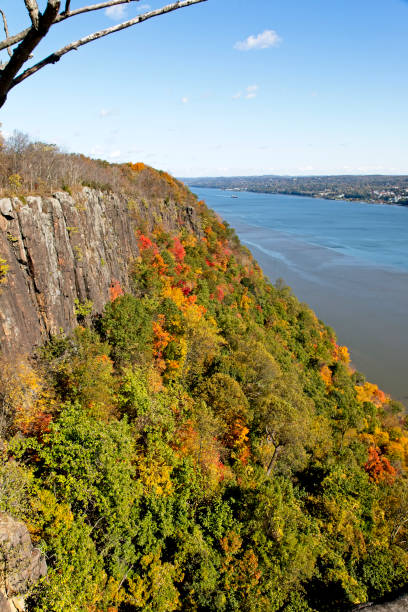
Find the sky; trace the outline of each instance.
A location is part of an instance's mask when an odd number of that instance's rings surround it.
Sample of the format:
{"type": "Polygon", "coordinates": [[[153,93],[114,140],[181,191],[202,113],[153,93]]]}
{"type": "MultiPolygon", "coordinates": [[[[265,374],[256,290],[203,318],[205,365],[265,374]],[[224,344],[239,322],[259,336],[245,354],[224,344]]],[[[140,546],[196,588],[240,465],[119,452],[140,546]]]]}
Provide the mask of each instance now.
{"type": "MultiPolygon", "coordinates": [[[[0,111],[0,120],[5,135],[17,130],[30,134],[31,139],[54,143],[69,152],[77,152],[114,162],[141,161],[180,177],[285,174],[297,175],[332,174],[408,173],[408,1],[402,0],[210,0],[154,19],[85,46],[63,57],[58,64],[44,68],[11,91],[5,106],[0,111]]],[[[115,9],[93,12],[56,25],[36,53],[32,63],[77,38],[168,3],[155,0],[140,0],[115,9]]],[[[11,34],[29,25],[23,0],[0,0],[0,5],[7,15],[11,34]]],[[[97,1],[71,0],[71,10],[97,1]]]]}

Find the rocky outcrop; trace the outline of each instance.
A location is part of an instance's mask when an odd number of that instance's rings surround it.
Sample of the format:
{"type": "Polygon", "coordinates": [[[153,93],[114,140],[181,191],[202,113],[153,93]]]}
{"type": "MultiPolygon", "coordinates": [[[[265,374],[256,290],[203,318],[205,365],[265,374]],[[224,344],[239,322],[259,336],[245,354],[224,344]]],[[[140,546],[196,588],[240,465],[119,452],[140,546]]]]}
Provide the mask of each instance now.
{"type": "Polygon", "coordinates": [[[135,201],[122,196],[85,188],[74,197],[65,192],[55,193],[52,197],[0,198],[0,256],[8,265],[7,282],[0,287],[0,349],[9,356],[19,352],[29,352],[51,335],[59,332],[70,333],[77,323],[75,301],[92,300],[94,313],[100,313],[109,298],[109,287],[118,281],[125,291],[130,289],[129,273],[133,260],[138,254],[136,229],[149,230],[159,223],[169,232],[185,225],[196,232],[200,232],[194,207],[180,205],[170,201],[158,201],[147,204],[145,200],[135,201]]]}
{"type": "Polygon", "coordinates": [[[408,595],[405,595],[391,602],[379,604],[372,604],[374,603],[364,604],[354,608],[355,612],[359,611],[374,612],[404,612],[408,611],[408,595]]]}
{"type": "Polygon", "coordinates": [[[42,577],[46,575],[47,569],[45,559],[38,549],[33,548],[30,536],[24,524],[4,513],[0,513],[0,612],[12,612],[24,610],[24,596],[35,583],[42,577]]]}

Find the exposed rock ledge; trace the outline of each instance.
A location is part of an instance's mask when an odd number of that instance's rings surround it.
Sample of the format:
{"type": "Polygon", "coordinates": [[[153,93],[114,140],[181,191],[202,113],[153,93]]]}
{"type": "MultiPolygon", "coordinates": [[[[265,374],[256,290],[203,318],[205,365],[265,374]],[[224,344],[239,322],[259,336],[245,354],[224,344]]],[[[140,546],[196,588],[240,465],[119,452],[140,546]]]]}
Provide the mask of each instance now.
{"type": "Polygon", "coordinates": [[[77,323],[73,304],[76,298],[82,302],[88,299],[94,303],[94,313],[100,313],[109,298],[109,289],[112,282],[118,281],[125,291],[129,289],[129,268],[138,251],[135,229],[140,226],[149,230],[159,222],[167,231],[176,230],[182,224],[199,233],[195,209],[172,202],[157,201],[153,203],[129,201],[126,197],[85,188],[73,198],[65,192],[55,193],[52,197],[0,198],[0,258],[5,259],[9,267],[7,282],[0,287],[0,349],[11,356],[17,352],[29,352],[49,336],[62,330],[68,334],[77,323]]]}
{"type": "Polygon", "coordinates": [[[46,575],[47,569],[45,559],[38,549],[33,548],[30,536],[24,524],[15,520],[10,516],[4,513],[0,513],[0,612],[20,612],[24,610],[24,596],[30,588],[34,584],[42,577],[46,575]]]}
{"type": "Polygon", "coordinates": [[[367,604],[354,609],[369,612],[408,612],[408,595],[405,595],[392,602],[380,604],[367,604]]]}

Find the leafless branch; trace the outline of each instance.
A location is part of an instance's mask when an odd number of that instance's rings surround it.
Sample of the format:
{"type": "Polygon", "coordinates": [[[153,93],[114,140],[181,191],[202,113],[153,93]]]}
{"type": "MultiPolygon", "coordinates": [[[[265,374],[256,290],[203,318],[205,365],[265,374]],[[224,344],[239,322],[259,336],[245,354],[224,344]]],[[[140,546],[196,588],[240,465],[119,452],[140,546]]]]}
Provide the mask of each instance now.
{"type": "Polygon", "coordinates": [[[77,15],[110,7],[122,4],[127,4],[131,2],[138,2],[141,0],[111,0],[92,5],[86,6],[69,12],[69,6],[70,2],[67,2],[68,7],[68,11],[65,9],[63,13],[57,17],[55,23],[57,23],[77,15]]]}
{"type": "Polygon", "coordinates": [[[401,529],[408,521],[408,517],[402,520],[398,526],[399,527],[394,528],[394,529],[391,536],[391,541],[395,541],[396,537],[401,529]]]}
{"type": "Polygon", "coordinates": [[[38,7],[37,2],[36,0],[24,0],[24,2],[31,19],[32,25],[35,29],[38,29],[39,23],[39,11],[38,7]]]}
{"type": "MultiPolygon", "coordinates": [[[[9,36],[8,27],[6,17],[4,12],[0,8],[0,13],[2,17],[3,21],[3,24],[6,37],[7,39],[9,36]]],[[[9,47],[8,49],[8,53],[11,58],[12,52],[10,48],[9,47]]]]}
{"type": "Polygon", "coordinates": [[[60,0],[48,0],[46,8],[44,12],[39,18],[39,25],[38,29],[31,27],[21,43],[14,52],[9,61],[0,73],[0,108],[4,103],[8,93],[12,86],[15,76],[28,60],[32,52],[39,43],[47,34],[59,11],[60,5],[60,0]]]}
{"type": "Polygon", "coordinates": [[[208,0],[179,0],[168,5],[140,15],[117,25],[99,31],[79,39],[61,48],[33,66],[20,73],[20,71],[32,56],[32,52],[46,35],[53,25],[71,17],[84,13],[140,0],[111,0],[80,8],[70,12],[70,0],[65,0],[65,11],[60,14],[61,0],[48,0],[44,13],[38,11],[37,0],[23,0],[32,20],[32,27],[27,29],[12,37],[8,36],[8,28],[4,17],[3,21],[7,30],[6,39],[0,43],[0,51],[19,43],[10,56],[10,60],[4,65],[0,66],[0,108],[3,106],[11,89],[47,65],[58,62],[63,55],[90,42],[138,24],[149,19],[186,7],[203,2],[208,0]]]}
{"type": "Polygon", "coordinates": [[[142,14],[132,19],[112,27],[104,29],[87,36],[67,45],[44,59],[25,71],[14,79],[11,85],[10,89],[17,85],[27,78],[47,65],[56,63],[67,53],[93,41],[143,22],[154,17],[161,15],[192,5],[207,1],[208,0],[180,0],[174,3],[147,13],[142,14]]]}
{"type": "MultiPolygon", "coordinates": [[[[54,23],[58,23],[75,16],[89,12],[99,10],[113,6],[130,3],[131,2],[138,2],[141,0],[113,0],[102,2],[97,4],[79,8],[73,11],[70,11],[70,0],[66,0],[65,8],[64,11],[57,16],[54,23]]],[[[28,28],[11,37],[8,37],[8,33],[6,39],[0,42],[0,50],[11,47],[24,39],[31,28],[28,28]]]]}
{"type": "Polygon", "coordinates": [[[8,37],[4,40],[0,42],[0,51],[4,49],[9,48],[23,40],[30,30],[32,28],[26,28],[26,29],[22,31],[17,34],[10,37],[8,37]]]}

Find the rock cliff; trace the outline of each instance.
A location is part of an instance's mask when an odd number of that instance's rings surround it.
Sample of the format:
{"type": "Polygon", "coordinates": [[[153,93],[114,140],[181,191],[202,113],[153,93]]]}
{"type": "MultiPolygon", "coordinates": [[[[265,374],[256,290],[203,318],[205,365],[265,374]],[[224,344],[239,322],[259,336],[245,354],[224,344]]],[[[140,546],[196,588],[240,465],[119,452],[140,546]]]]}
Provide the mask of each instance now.
{"type": "Polygon", "coordinates": [[[109,288],[118,281],[124,290],[129,290],[129,273],[132,261],[138,254],[136,233],[138,229],[149,231],[157,222],[169,231],[185,225],[199,233],[194,206],[181,205],[169,200],[156,200],[148,203],[144,200],[130,200],[124,196],[85,188],[74,196],[59,191],[51,197],[0,198],[0,258],[4,259],[8,268],[6,282],[0,286],[0,347],[3,352],[10,355],[20,352],[29,352],[52,334],[62,331],[68,334],[78,322],[75,313],[75,300],[93,302],[93,313],[99,313],[109,298],[109,288]]]}
{"type": "Polygon", "coordinates": [[[365,610],[368,612],[403,612],[408,610],[408,595],[405,595],[392,602],[385,603],[381,604],[366,604],[354,609],[362,611],[365,610]]]}
{"type": "Polygon", "coordinates": [[[24,596],[30,588],[34,584],[42,577],[46,575],[47,569],[45,559],[38,549],[33,548],[30,536],[24,524],[15,520],[10,516],[4,513],[0,513],[0,612],[12,612],[24,610],[24,596]]]}

